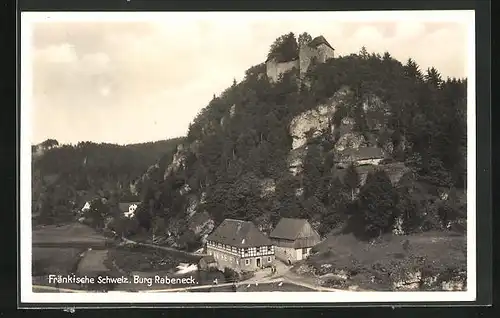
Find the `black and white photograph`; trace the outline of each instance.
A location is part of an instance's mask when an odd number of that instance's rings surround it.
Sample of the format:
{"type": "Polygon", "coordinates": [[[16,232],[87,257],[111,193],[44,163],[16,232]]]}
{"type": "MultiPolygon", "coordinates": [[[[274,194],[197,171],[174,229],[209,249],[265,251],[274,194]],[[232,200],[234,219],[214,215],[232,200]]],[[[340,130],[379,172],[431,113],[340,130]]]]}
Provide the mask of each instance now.
{"type": "Polygon", "coordinates": [[[244,12],[23,12],[21,18],[21,199],[20,204],[21,300],[28,303],[298,303],[475,301],[476,294],[476,233],[475,46],[474,11],[244,12]]]}

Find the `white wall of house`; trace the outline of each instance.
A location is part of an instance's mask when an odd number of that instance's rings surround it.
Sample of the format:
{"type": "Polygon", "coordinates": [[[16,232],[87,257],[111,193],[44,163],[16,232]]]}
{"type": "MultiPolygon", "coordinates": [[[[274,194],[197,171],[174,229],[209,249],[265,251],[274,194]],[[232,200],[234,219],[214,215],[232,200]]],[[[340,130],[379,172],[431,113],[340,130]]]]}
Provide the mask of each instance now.
{"type": "Polygon", "coordinates": [[[295,249],[296,256],[296,260],[301,260],[303,259],[302,250],[303,249],[295,249]]]}
{"type": "Polygon", "coordinates": [[[311,247],[307,247],[309,248],[302,249],[302,257],[303,259],[307,258],[310,254],[312,249],[311,247]]]}
{"type": "Polygon", "coordinates": [[[128,212],[124,212],[125,217],[129,217],[129,218],[133,217],[138,206],[136,205],[138,204],[131,204],[129,207],[128,212]]]}
{"type": "Polygon", "coordinates": [[[276,258],[286,263],[290,260],[291,263],[305,259],[309,256],[311,251],[311,247],[306,248],[302,249],[303,248],[297,249],[289,247],[282,247],[276,246],[275,249],[275,254],[276,258]]]}
{"type": "Polygon", "coordinates": [[[85,211],[89,210],[91,207],[91,206],[90,202],[87,201],[84,206],[83,206],[81,210],[82,212],[85,211]]]}
{"type": "Polygon", "coordinates": [[[217,263],[217,267],[222,271],[226,267],[228,267],[238,271],[253,271],[258,270],[262,267],[268,267],[274,262],[275,256],[275,246],[265,246],[258,248],[248,248],[250,249],[236,248],[211,242],[206,245],[207,254],[212,255],[217,263]],[[248,253],[244,251],[248,249],[248,253]]]}

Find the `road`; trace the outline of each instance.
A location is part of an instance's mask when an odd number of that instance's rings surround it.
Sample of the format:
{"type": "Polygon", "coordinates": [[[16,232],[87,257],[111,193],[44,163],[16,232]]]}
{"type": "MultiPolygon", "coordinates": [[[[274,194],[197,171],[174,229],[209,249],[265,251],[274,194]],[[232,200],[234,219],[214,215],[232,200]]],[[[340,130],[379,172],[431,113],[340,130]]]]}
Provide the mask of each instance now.
{"type": "Polygon", "coordinates": [[[197,253],[184,251],[169,247],[161,246],[153,244],[143,243],[137,242],[126,238],[122,238],[122,244],[136,244],[136,245],[148,247],[163,250],[172,252],[182,254],[189,256],[201,257],[209,255],[207,254],[197,253]]]}

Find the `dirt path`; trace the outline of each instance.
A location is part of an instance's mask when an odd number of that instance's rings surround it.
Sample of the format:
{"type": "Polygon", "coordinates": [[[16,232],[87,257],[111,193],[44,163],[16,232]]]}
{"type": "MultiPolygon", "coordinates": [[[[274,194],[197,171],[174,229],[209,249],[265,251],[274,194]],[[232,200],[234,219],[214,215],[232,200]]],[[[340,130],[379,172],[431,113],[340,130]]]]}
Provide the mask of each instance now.
{"type": "MultiPolygon", "coordinates": [[[[236,285],[237,286],[247,285],[251,283],[256,283],[255,281],[251,282],[247,281],[243,281],[235,283],[226,283],[214,285],[210,284],[211,285],[200,285],[187,287],[177,288],[164,289],[156,290],[145,290],[140,292],[143,292],[153,293],[156,292],[177,292],[194,290],[203,289],[216,288],[232,286],[236,285]]],[[[272,279],[274,280],[269,280],[261,282],[259,282],[265,284],[268,283],[278,283],[283,281],[283,279],[272,279]]]]}
{"type": "Polygon", "coordinates": [[[208,254],[197,253],[191,252],[182,251],[174,248],[145,243],[137,242],[126,238],[122,238],[122,242],[126,244],[136,244],[140,246],[148,247],[163,250],[181,254],[188,256],[192,256],[199,257],[207,256],[208,254]]]}
{"type": "Polygon", "coordinates": [[[347,291],[349,290],[344,290],[324,287],[320,285],[319,279],[315,277],[308,277],[299,275],[294,273],[290,271],[291,268],[292,267],[276,259],[275,265],[277,270],[276,274],[272,275],[270,269],[266,269],[256,272],[254,277],[244,281],[243,283],[266,283],[280,280],[284,282],[300,286],[318,291],[338,292],[339,291],[347,291]]]}

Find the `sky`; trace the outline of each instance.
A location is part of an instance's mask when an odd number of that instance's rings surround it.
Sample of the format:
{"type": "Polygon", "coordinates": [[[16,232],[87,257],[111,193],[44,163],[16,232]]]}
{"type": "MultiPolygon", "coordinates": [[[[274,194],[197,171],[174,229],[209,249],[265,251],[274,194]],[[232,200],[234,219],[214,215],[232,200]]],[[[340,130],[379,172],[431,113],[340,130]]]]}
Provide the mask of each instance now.
{"type": "Polygon", "coordinates": [[[31,113],[31,140],[33,145],[51,137],[62,143],[76,143],[80,141],[106,142],[124,144],[161,140],[185,135],[189,125],[200,110],[208,104],[214,94],[219,94],[232,83],[234,77],[239,82],[248,68],[265,61],[270,46],[277,37],[288,32],[299,34],[305,31],[314,36],[323,35],[335,49],[336,54],[345,55],[358,52],[363,45],[370,52],[383,53],[387,51],[403,63],[411,56],[423,70],[434,65],[444,77],[467,77],[469,44],[468,31],[471,24],[459,19],[445,19],[443,15],[430,20],[428,13],[413,15],[411,19],[404,19],[398,14],[389,17],[373,14],[360,18],[352,14],[348,17],[319,12],[270,15],[232,12],[222,15],[213,13],[187,14],[164,13],[148,19],[144,14],[125,18],[103,13],[96,17],[89,13],[85,16],[44,14],[35,18],[22,17],[23,28],[29,31],[28,47],[22,46],[23,57],[28,61],[30,78],[22,78],[23,84],[29,92],[22,105],[23,110],[31,113]]]}

